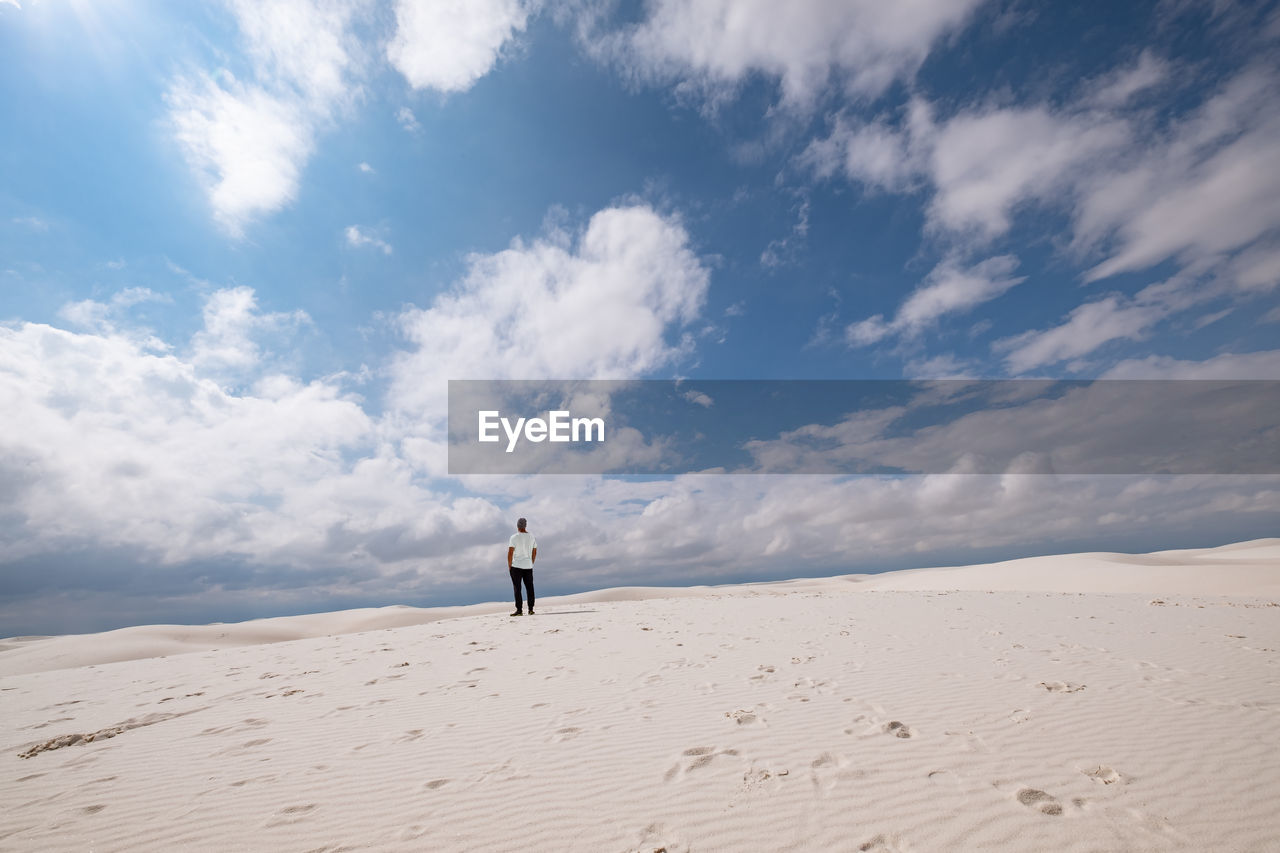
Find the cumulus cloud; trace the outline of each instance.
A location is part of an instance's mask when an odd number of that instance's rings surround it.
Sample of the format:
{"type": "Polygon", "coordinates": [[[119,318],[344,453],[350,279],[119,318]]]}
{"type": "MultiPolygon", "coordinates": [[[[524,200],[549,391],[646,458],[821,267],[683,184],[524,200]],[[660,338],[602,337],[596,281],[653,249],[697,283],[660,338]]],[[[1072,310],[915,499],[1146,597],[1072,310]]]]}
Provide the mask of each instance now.
{"type": "Polygon", "coordinates": [[[105,302],[89,299],[72,302],[63,305],[58,312],[59,317],[74,327],[97,332],[114,332],[117,324],[130,307],[147,302],[173,302],[167,294],[157,293],[145,287],[130,287],[115,293],[105,302]]]}
{"type": "Polygon", "coordinates": [[[516,238],[503,252],[469,255],[466,274],[428,308],[412,308],[399,316],[398,327],[414,348],[396,358],[389,398],[395,409],[442,418],[447,379],[632,378],[673,365],[691,350],[692,342],[682,331],[699,316],[710,280],[709,270],[690,245],[690,237],[678,219],[641,204],[601,209],[576,236],[557,229],[529,242],[516,238]]]}
{"type": "Polygon", "coordinates": [[[304,311],[265,313],[259,312],[255,291],[244,286],[216,291],[209,295],[203,307],[203,328],[192,336],[190,351],[191,364],[209,375],[238,375],[242,371],[258,366],[264,355],[263,338],[272,341],[311,321],[304,311]]]}
{"type": "Polygon", "coordinates": [[[896,80],[912,77],[938,39],[959,29],[982,0],[919,0],[909,3],[884,3],[873,0],[800,0],[782,5],[764,0],[659,0],[646,6],[646,16],[636,24],[609,32],[600,29],[597,18],[587,14],[579,23],[583,41],[593,54],[613,62],[634,78],[651,82],[675,83],[677,89],[712,101],[729,96],[752,75],[762,74],[778,82],[783,105],[807,107],[832,83],[858,96],[877,96],[896,80]]]}
{"type": "MultiPolygon", "coordinates": [[[[1132,530],[1148,530],[1153,548],[1173,534],[1223,540],[1257,534],[1280,508],[1276,478],[981,476],[880,478],[684,476],[665,481],[631,482],[590,477],[435,479],[422,477],[401,409],[375,414],[335,378],[301,381],[259,357],[237,390],[227,388],[178,340],[157,353],[121,331],[71,332],[40,323],[0,324],[0,537],[7,567],[28,567],[5,574],[0,621],[13,626],[55,600],[69,630],[102,627],[103,612],[119,623],[183,617],[203,621],[248,616],[243,588],[271,589],[271,607],[335,607],[335,602],[392,603],[445,596],[499,597],[493,581],[476,579],[494,560],[512,517],[526,515],[556,552],[559,582],[566,587],[700,581],[793,571],[797,574],[905,567],[928,560],[1017,555],[1020,549],[1132,541],[1132,530]],[[57,569],[90,554],[93,571],[57,569]]],[[[613,281],[600,295],[616,296],[623,280],[645,292],[631,307],[666,319],[671,333],[693,312],[699,297],[664,292],[659,269],[696,291],[705,276],[677,223],[643,207],[610,209],[568,245],[542,239],[477,259],[459,287],[403,321],[423,333],[486,317],[499,353],[490,366],[521,376],[520,353],[532,353],[532,369],[558,374],[563,365],[554,343],[510,329],[523,309],[497,310],[518,288],[497,272],[540,274],[533,301],[555,299],[554,318],[581,320],[593,272],[613,281]],[[633,257],[628,246],[647,233],[650,245],[633,257]]],[[[232,341],[260,315],[248,294],[233,289],[208,301],[204,334],[232,341]]],[[[680,349],[651,334],[642,344],[622,342],[604,355],[619,371],[670,358],[680,349]]],[[[415,352],[397,364],[399,383],[453,374],[415,352]]],[[[454,355],[443,347],[426,347],[430,356],[447,361],[454,355]]],[[[481,364],[462,354],[460,370],[481,364]]]]}
{"type": "Polygon", "coordinates": [[[844,114],[835,115],[829,135],[811,141],[797,160],[799,166],[824,179],[838,175],[872,189],[900,193],[919,188],[927,176],[927,162],[934,133],[932,109],[926,101],[917,97],[910,100],[900,127],[885,119],[863,121],[844,114]]]}
{"type": "MultiPolygon", "coordinates": [[[[275,382],[269,396],[235,396],[201,375],[195,363],[172,355],[152,355],[129,337],[112,334],[72,333],[36,323],[0,329],[8,369],[2,377],[6,416],[25,427],[6,430],[2,458],[10,511],[21,514],[21,528],[6,530],[10,556],[90,542],[99,547],[131,546],[166,561],[232,553],[253,553],[261,557],[289,543],[298,532],[278,529],[270,505],[278,502],[286,516],[298,511],[289,502],[308,499],[306,488],[321,476],[342,473],[341,450],[368,439],[369,422],[357,405],[326,383],[275,382]]],[[[299,513],[293,523],[314,524],[299,513]]]]}
{"type": "Polygon", "coordinates": [[[892,320],[886,321],[883,315],[877,315],[850,325],[846,330],[846,339],[851,345],[864,346],[876,343],[890,336],[915,338],[947,316],[967,312],[979,305],[991,301],[1025,280],[1025,276],[1013,276],[1019,261],[1012,255],[1000,255],[969,266],[962,266],[956,258],[949,258],[941,262],[931,271],[922,284],[907,297],[892,320]]]}
{"type": "Polygon", "coordinates": [[[506,44],[525,28],[530,14],[539,4],[536,0],[397,0],[395,7],[396,31],[386,50],[388,60],[415,89],[430,89],[444,93],[466,91],[492,68],[506,44]]]}
{"type": "Polygon", "coordinates": [[[167,95],[174,135],[205,188],[216,219],[231,235],[241,236],[244,224],[257,215],[272,212],[288,204],[296,195],[300,170],[313,149],[314,122],[305,106],[293,99],[271,94],[259,86],[242,84],[227,74],[221,84],[209,75],[175,80],[167,95]]]}

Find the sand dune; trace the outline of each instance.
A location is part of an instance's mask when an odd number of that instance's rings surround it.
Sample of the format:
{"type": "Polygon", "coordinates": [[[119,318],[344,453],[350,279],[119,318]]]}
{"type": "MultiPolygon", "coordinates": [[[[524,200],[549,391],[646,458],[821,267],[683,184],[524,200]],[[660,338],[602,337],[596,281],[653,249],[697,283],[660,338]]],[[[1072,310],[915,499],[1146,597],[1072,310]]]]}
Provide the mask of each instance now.
{"type": "Polygon", "coordinates": [[[1083,554],[966,567],[722,587],[608,590],[540,602],[539,616],[508,619],[506,603],[442,609],[385,608],[215,626],[148,626],[96,635],[6,641],[0,656],[0,704],[6,725],[0,764],[0,850],[729,850],[1280,850],[1280,760],[1280,539],[1212,549],[1139,555],[1083,554]]]}

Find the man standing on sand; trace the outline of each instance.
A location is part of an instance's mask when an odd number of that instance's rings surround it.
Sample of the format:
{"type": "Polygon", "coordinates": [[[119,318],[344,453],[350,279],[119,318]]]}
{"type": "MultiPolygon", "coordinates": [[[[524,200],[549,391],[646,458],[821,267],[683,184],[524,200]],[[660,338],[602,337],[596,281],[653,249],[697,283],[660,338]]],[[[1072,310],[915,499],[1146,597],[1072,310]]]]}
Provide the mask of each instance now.
{"type": "Polygon", "coordinates": [[[529,615],[534,615],[534,602],[533,567],[536,560],[537,548],[535,537],[526,530],[527,520],[522,517],[517,520],[517,532],[510,537],[507,558],[510,575],[513,585],[516,610],[510,616],[520,616],[523,612],[521,585],[523,583],[528,595],[529,615]]]}

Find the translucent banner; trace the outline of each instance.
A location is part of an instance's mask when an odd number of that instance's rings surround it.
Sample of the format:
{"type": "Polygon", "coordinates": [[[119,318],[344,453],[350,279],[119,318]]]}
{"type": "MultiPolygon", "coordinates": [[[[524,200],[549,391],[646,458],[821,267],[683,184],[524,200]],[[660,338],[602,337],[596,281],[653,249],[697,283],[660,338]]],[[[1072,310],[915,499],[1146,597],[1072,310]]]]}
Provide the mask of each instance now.
{"type": "Polygon", "coordinates": [[[1280,381],[1263,380],[713,380],[703,381],[453,380],[449,382],[448,456],[449,474],[570,474],[671,475],[680,473],[874,475],[915,474],[1280,474],[1280,381]]]}

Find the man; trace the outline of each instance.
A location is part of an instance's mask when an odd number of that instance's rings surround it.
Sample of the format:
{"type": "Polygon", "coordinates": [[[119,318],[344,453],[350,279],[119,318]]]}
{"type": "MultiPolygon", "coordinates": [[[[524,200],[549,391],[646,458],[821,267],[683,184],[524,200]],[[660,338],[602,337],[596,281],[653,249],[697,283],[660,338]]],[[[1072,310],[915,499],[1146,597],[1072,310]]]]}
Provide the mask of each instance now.
{"type": "Polygon", "coordinates": [[[510,575],[513,585],[516,610],[510,616],[519,616],[523,614],[523,605],[521,589],[522,581],[527,592],[529,608],[528,615],[534,615],[534,600],[533,569],[537,553],[536,541],[533,535],[526,530],[527,520],[522,517],[517,520],[517,532],[510,537],[507,559],[510,575]]]}

